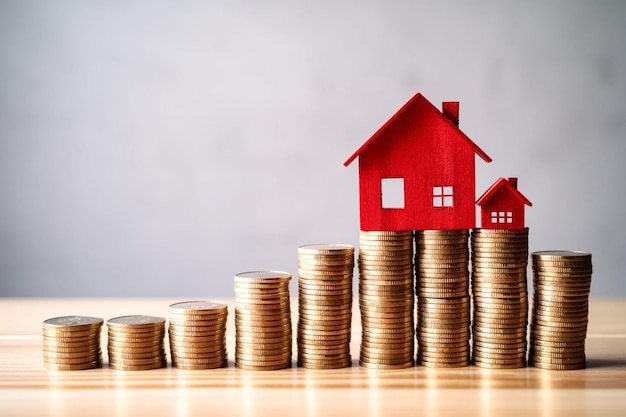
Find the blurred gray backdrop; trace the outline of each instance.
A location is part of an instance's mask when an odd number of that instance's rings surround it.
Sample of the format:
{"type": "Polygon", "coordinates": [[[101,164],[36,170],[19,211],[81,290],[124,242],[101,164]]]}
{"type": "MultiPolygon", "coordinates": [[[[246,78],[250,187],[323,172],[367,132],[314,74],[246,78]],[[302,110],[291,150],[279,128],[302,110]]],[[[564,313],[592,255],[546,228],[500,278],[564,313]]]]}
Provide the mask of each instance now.
{"type": "Polygon", "coordinates": [[[297,275],[297,245],[330,242],[358,244],[358,166],[343,167],[341,163],[415,93],[420,91],[438,107],[445,100],[460,100],[460,127],[495,160],[489,165],[477,159],[477,197],[500,176],[519,176],[519,188],[535,205],[526,211],[532,250],[573,249],[592,251],[594,266],[592,296],[626,296],[624,186],[626,179],[626,2],[614,1],[253,1],[0,1],[0,296],[158,296],[203,298],[233,296],[232,275],[252,269],[282,269],[297,275]]]}

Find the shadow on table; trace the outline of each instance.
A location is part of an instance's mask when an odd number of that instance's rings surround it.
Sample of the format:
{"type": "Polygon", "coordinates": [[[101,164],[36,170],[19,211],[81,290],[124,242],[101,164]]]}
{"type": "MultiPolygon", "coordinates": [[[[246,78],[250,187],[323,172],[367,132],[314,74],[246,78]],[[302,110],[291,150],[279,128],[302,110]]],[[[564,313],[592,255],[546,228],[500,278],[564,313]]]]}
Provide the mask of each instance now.
{"type": "Polygon", "coordinates": [[[595,359],[591,358],[586,360],[586,365],[588,369],[607,368],[619,367],[622,366],[626,367],[626,360],[616,359],[595,359]]]}

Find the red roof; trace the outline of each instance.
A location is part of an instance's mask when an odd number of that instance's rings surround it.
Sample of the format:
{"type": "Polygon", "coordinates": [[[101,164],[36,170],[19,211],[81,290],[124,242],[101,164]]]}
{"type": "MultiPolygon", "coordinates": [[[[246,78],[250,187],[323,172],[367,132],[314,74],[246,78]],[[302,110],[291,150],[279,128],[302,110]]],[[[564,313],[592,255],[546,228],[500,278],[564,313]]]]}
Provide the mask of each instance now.
{"type": "Polygon", "coordinates": [[[417,103],[426,104],[432,108],[435,112],[439,114],[443,122],[448,124],[456,130],[461,138],[471,145],[474,150],[481,158],[487,162],[491,162],[493,160],[479,147],[448,118],[425,98],[421,93],[417,93],[404,105],[382,126],[349,158],[344,162],[344,166],[347,166],[351,163],[373,142],[390,126],[408,109],[417,103]]]}
{"type": "Polygon", "coordinates": [[[507,187],[505,188],[520,200],[520,201],[529,206],[532,206],[532,203],[515,187],[505,178],[500,178],[477,200],[476,205],[481,206],[485,203],[502,187],[507,187]]]}

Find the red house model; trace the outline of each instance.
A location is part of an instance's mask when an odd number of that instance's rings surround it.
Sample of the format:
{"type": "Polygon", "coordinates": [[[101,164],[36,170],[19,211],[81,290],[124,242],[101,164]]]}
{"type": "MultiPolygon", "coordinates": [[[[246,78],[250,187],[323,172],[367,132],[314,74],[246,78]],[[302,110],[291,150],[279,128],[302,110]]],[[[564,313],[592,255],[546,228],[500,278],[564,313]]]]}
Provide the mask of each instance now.
{"type": "Polygon", "coordinates": [[[476,223],[475,200],[475,153],[488,163],[492,159],[458,128],[459,102],[444,102],[441,112],[418,92],[400,109],[343,164],[348,167],[358,156],[359,161],[360,213],[360,229],[366,231],[378,230],[385,231],[444,229],[465,229],[474,228],[476,223]]]}
{"type": "Polygon", "coordinates": [[[481,227],[487,229],[497,229],[516,230],[523,229],[525,225],[524,213],[525,205],[532,206],[532,203],[522,194],[517,190],[517,178],[499,178],[478,200],[476,204],[481,207],[481,227]]]}

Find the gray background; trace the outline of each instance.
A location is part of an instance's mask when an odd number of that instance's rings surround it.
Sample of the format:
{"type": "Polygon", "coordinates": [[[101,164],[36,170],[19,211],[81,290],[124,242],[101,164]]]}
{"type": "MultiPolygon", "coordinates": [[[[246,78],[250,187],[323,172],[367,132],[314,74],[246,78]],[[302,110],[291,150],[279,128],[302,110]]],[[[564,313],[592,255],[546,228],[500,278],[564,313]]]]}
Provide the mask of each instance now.
{"type": "Polygon", "coordinates": [[[532,250],[575,249],[591,251],[594,259],[593,296],[626,296],[626,281],[623,277],[625,238],[624,196],[626,141],[626,2],[528,1],[469,1],[447,2],[419,1],[190,1],[136,2],[0,1],[0,296],[139,296],[210,297],[233,296],[232,275],[250,269],[281,269],[297,274],[297,245],[326,242],[358,243],[357,165],[344,168],[342,162],[418,90],[438,107],[443,100],[460,100],[460,127],[495,160],[489,165],[477,158],[477,197],[500,176],[519,176],[519,188],[535,205],[527,210],[532,250]]]}

